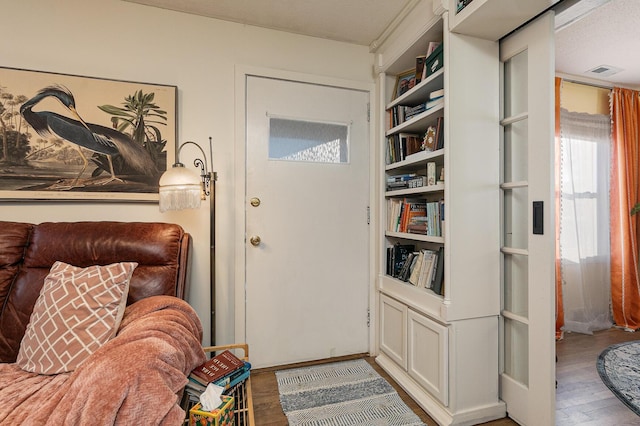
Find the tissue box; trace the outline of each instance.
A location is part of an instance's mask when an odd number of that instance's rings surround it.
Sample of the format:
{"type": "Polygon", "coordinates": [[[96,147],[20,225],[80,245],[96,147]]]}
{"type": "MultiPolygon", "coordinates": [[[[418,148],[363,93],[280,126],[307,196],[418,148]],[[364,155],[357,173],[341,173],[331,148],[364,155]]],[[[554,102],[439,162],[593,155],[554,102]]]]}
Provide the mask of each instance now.
{"type": "Polygon", "coordinates": [[[196,404],[189,412],[189,426],[200,425],[225,426],[234,424],[234,398],[226,395],[221,395],[222,403],[215,409],[211,412],[203,411],[200,403],[196,404]]]}

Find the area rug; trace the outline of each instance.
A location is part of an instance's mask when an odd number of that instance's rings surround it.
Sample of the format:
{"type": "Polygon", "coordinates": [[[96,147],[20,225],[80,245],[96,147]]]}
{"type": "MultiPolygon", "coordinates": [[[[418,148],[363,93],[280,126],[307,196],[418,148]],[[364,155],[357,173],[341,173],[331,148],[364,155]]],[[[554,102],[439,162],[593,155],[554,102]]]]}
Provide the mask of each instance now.
{"type": "Polygon", "coordinates": [[[424,424],[401,399],[392,386],[374,370],[372,366],[364,359],[354,360],[278,371],[276,372],[281,404],[291,426],[303,425],[308,426],[347,426],[362,425],[372,426],[381,425],[424,426],[424,424]]]}
{"type": "Polygon", "coordinates": [[[620,400],[635,413],[640,416],[640,341],[633,341],[613,345],[605,349],[599,356],[597,362],[597,370],[601,378],[605,384],[616,396],[620,400]]]}

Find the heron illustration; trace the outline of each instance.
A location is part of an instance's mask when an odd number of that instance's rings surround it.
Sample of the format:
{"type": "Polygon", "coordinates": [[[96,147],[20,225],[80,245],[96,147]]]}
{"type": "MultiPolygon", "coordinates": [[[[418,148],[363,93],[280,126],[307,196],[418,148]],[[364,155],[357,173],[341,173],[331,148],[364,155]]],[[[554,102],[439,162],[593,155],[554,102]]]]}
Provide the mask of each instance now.
{"type": "Polygon", "coordinates": [[[115,175],[112,159],[113,155],[120,155],[127,165],[144,175],[152,175],[157,172],[157,168],[146,150],[128,136],[112,128],[90,123],[86,123],[76,111],[75,100],[69,89],[61,85],[53,85],[44,88],[21,106],[20,112],[26,121],[41,137],[56,136],[72,143],[79,153],[84,163],[83,168],[72,183],[71,188],[75,187],[80,177],[88,167],[88,160],[82,151],[81,147],[106,156],[110,169],[111,177],[99,184],[105,184],[116,180],[123,181],[115,175]],[[58,100],[77,120],[49,111],[32,111],[34,106],[47,97],[52,97],[58,100]]]}

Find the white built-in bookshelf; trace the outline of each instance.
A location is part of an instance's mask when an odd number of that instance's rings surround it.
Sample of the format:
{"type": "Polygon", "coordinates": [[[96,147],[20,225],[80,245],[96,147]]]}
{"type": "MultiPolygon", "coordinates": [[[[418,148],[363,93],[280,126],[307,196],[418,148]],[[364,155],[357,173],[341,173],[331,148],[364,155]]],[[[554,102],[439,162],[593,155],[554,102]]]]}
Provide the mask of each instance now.
{"type": "Polygon", "coordinates": [[[379,200],[378,276],[376,285],[378,362],[439,424],[472,424],[505,416],[505,405],[498,398],[498,345],[500,294],[499,167],[499,63],[497,42],[449,33],[449,13],[429,0],[419,2],[398,28],[377,50],[379,100],[379,200]],[[389,256],[390,250],[398,246],[414,246],[413,254],[428,250],[442,256],[442,287],[438,290],[395,276],[389,256]],[[426,54],[431,42],[441,42],[443,66],[398,96],[398,78],[416,66],[416,57],[426,54]],[[441,147],[416,151],[412,134],[422,138],[435,127],[442,132],[441,147]],[[436,226],[422,233],[421,202],[440,204],[436,226]],[[445,93],[442,101],[403,120],[398,114],[404,111],[416,112],[418,106],[430,101],[430,95],[440,90],[445,93]],[[398,204],[403,202],[417,214],[398,217],[398,204]],[[404,136],[408,150],[390,155],[390,147],[401,145],[404,136]],[[425,176],[424,185],[403,186],[402,181],[421,181],[413,175],[425,176]],[[435,178],[427,172],[435,167],[435,178]]]}

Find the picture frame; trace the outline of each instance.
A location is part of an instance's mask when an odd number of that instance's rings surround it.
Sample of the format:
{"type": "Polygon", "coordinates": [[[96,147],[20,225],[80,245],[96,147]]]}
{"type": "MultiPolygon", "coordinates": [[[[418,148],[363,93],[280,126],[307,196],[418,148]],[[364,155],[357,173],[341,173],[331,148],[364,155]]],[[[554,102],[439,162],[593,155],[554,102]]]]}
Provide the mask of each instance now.
{"type": "Polygon", "coordinates": [[[177,132],[177,86],[101,78],[14,68],[0,67],[0,116],[4,122],[0,128],[0,201],[37,201],[58,200],[81,201],[158,202],[159,178],[174,161],[177,132]]]}
{"type": "Polygon", "coordinates": [[[397,98],[415,86],[416,73],[416,69],[414,68],[403,72],[397,75],[393,93],[393,99],[397,98]]]}

